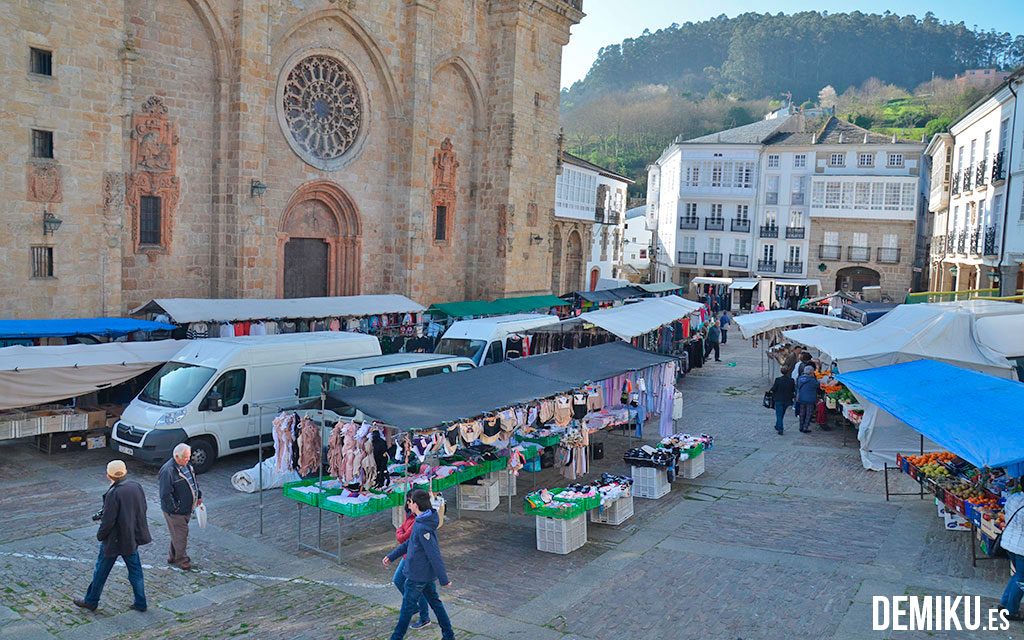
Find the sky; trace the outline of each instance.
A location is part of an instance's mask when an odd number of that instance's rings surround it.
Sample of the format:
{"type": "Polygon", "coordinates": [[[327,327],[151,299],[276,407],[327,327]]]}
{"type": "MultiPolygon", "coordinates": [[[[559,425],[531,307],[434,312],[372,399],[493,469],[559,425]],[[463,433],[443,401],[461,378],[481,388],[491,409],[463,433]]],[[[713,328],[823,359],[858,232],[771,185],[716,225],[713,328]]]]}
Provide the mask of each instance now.
{"type": "Polygon", "coordinates": [[[628,0],[584,0],[583,10],[588,14],[581,23],[573,28],[570,43],[563,49],[562,86],[566,87],[585,76],[601,48],[641,34],[645,28],[654,31],[672,24],[703,20],[723,14],[731,17],[746,12],[790,13],[810,10],[827,11],[835,13],[858,10],[864,13],[884,13],[887,9],[900,15],[912,14],[921,17],[931,10],[939,20],[953,22],[963,21],[967,26],[1008,31],[1015,35],[1024,33],[1024,0],[987,0],[982,3],[959,0],[931,0],[927,2],[900,0],[852,0],[841,2],[822,0],[774,0],[766,10],[764,0],[628,0]]]}

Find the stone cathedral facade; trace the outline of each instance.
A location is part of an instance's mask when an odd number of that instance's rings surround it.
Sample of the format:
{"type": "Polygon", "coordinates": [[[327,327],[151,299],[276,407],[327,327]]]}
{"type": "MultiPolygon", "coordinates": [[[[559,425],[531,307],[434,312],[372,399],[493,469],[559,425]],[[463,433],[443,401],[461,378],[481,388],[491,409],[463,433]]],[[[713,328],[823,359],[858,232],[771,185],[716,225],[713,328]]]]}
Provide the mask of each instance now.
{"type": "Polygon", "coordinates": [[[572,25],[583,19],[580,0],[12,0],[1,23],[3,91],[0,95],[0,187],[4,238],[0,245],[0,317],[116,316],[155,297],[291,297],[395,292],[424,303],[548,292],[551,280],[554,192],[559,146],[558,119],[561,55],[572,25]]]}

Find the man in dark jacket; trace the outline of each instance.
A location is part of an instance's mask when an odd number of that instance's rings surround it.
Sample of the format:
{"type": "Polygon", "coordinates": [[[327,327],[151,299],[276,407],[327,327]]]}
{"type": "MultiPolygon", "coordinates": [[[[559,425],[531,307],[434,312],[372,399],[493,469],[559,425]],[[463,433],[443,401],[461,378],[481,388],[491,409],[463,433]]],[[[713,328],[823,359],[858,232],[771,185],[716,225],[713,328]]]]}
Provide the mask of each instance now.
{"type": "Polygon", "coordinates": [[[783,368],[778,376],[775,380],[771,392],[773,397],[776,416],[776,422],[775,429],[779,435],[783,435],[784,431],[784,424],[783,424],[785,413],[788,408],[794,401],[796,386],[789,369],[783,368]]]}
{"type": "Polygon", "coordinates": [[[711,320],[707,333],[705,352],[705,359],[713,349],[716,362],[720,362],[720,350],[721,332],[716,320],[711,320]]]}
{"type": "Polygon", "coordinates": [[[111,484],[103,497],[103,507],[96,539],[100,542],[98,558],[94,570],[94,575],[84,598],[75,598],[73,603],[79,607],[93,611],[97,608],[104,585],[118,557],[122,558],[127,568],[129,580],[134,594],[132,609],[142,612],[147,609],[142,566],[137,547],[152,542],[146,517],[146,501],[143,489],[139,483],[125,480],[128,471],[123,461],[115,460],[107,464],[107,476],[111,484]]]}
{"type": "Polygon", "coordinates": [[[454,634],[449,617],[433,583],[439,580],[442,586],[449,586],[451,582],[448,577],[440,551],[437,535],[439,516],[432,508],[429,495],[425,490],[416,489],[409,493],[406,506],[416,515],[411,537],[382,559],[385,568],[393,561],[405,555],[403,563],[406,579],[401,610],[391,640],[402,640],[406,634],[413,616],[419,609],[420,598],[425,598],[434,613],[442,632],[442,640],[454,640],[454,634]]]}
{"type": "Polygon", "coordinates": [[[193,511],[202,501],[202,494],[198,486],[194,470],[190,462],[191,450],[189,446],[183,443],[176,446],[171,459],[162,466],[159,472],[159,485],[161,508],[169,529],[171,541],[167,562],[187,571],[192,569],[191,560],[187,553],[189,524],[193,511]]]}

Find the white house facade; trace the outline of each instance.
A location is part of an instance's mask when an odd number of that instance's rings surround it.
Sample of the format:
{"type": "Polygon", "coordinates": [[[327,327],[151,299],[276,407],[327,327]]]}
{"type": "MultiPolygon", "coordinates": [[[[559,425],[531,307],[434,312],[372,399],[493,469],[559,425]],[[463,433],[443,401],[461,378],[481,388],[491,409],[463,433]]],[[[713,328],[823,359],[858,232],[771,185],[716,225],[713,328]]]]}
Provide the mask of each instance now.
{"type": "Polygon", "coordinates": [[[651,262],[650,257],[651,243],[653,235],[647,224],[647,206],[640,206],[626,211],[621,267],[621,272],[622,277],[634,282],[646,282],[649,276],[651,262]]]}

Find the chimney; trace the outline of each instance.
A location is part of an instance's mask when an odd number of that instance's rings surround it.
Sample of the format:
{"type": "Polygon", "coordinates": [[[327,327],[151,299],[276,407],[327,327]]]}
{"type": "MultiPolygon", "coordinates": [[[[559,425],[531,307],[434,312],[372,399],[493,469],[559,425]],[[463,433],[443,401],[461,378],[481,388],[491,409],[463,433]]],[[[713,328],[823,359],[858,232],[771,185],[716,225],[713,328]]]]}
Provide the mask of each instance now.
{"type": "Polygon", "coordinates": [[[812,139],[811,144],[817,144],[817,133],[815,132],[816,133],[812,133],[812,139]]]}
{"type": "Polygon", "coordinates": [[[844,133],[842,132],[840,132],[839,137],[839,144],[843,144],[844,142],[844,133]]]}
{"type": "Polygon", "coordinates": [[[892,136],[892,142],[893,144],[897,143],[897,136],[895,132],[894,132],[892,136]]]}
{"type": "Polygon", "coordinates": [[[866,144],[868,143],[868,134],[866,131],[863,137],[863,143],[866,144]]]}

